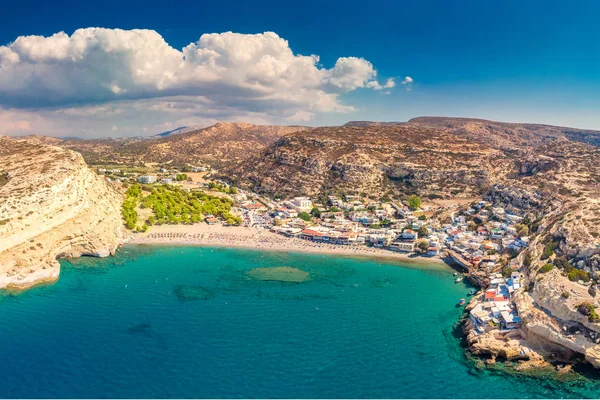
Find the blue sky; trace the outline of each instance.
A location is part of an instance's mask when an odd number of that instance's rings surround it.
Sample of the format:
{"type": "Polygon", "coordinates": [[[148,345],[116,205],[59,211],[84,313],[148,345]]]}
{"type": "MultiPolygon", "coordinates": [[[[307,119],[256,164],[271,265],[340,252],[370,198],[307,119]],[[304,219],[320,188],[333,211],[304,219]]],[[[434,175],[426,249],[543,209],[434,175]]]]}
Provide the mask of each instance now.
{"type": "MultiPolygon", "coordinates": [[[[113,110],[121,104],[113,98],[62,97],[51,104],[41,104],[31,97],[16,100],[0,98],[0,113],[11,127],[9,134],[47,127],[53,134],[106,135],[135,134],[137,125],[152,131],[191,121],[201,124],[216,119],[248,119],[255,122],[292,123],[294,115],[300,122],[312,125],[343,123],[348,120],[403,120],[422,115],[437,115],[475,117],[506,121],[534,122],[600,129],[600,35],[597,21],[600,14],[600,2],[590,1],[423,1],[415,2],[313,1],[291,2],[273,1],[251,2],[115,1],[109,0],[92,4],[80,1],[16,2],[3,5],[3,27],[0,31],[0,45],[7,45],[19,36],[32,35],[50,36],[62,31],[69,35],[79,28],[93,27],[154,30],[173,48],[180,50],[206,33],[234,32],[244,34],[255,34],[271,31],[287,41],[294,55],[319,55],[318,67],[331,70],[341,56],[366,59],[377,73],[376,78],[364,70],[364,84],[314,89],[335,97],[335,105],[316,105],[314,97],[300,105],[291,103],[261,114],[261,107],[274,107],[250,96],[241,101],[237,92],[217,100],[219,109],[208,115],[191,109],[189,116],[177,114],[175,120],[145,118],[138,122],[133,115],[88,123],[80,133],[63,127],[72,117],[76,127],[78,109],[106,104],[113,110]],[[373,90],[366,86],[373,80],[382,87],[389,78],[394,78],[396,87],[373,90]],[[400,84],[407,75],[415,81],[410,85],[400,84]]],[[[118,95],[132,96],[124,107],[142,108],[157,96],[142,88],[134,92],[133,88],[118,95]]],[[[194,93],[173,91],[174,95],[202,95],[213,90],[223,94],[223,87],[199,87],[194,93]]],[[[56,99],[63,95],[40,90],[37,86],[24,86],[34,95],[56,99]]],[[[20,64],[14,67],[9,81],[19,81],[27,69],[20,64]]],[[[357,75],[359,66],[355,66],[351,73],[357,75]]],[[[289,97],[297,94],[288,88],[289,97]]],[[[0,68],[0,90],[3,72],[0,68]]]]}

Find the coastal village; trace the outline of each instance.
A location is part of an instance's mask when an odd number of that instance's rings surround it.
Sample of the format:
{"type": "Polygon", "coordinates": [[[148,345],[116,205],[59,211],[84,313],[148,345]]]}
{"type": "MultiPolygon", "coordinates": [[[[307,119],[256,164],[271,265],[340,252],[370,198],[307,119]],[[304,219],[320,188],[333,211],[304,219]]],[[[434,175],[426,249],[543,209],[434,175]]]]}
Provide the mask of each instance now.
{"type": "MultiPolygon", "coordinates": [[[[187,167],[186,172],[160,167],[155,175],[124,174],[118,169],[98,169],[98,173],[106,175],[108,179],[145,185],[179,185],[185,190],[214,192],[230,197],[234,206],[230,212],[239,217],[239,225],[272,232],[285,238],[306,241],[313,245],[355,248],[369,248],[420,257],[444,258],[466,272],[476,285],[486,289],[477,293],[473,289],[468,295],[477,297],[471,303],[469,314],[474,326],[474,333],[482,334],[495,329],[506,330],[519,329],[521,321],[511,298],[522,286],[521,265],[514,260],[517,254],[529,246],[528,227],[522,223],[524,218],[500,208],[495,208],[485,200],[475,201],[464,207],[424,206],[418,196],[412,196],[403,201],[377,201],[356,195],[328,196],[320,201],[306,196],[282,200],[271,199],[266,196],[233,188],[223,181],[192,180],[189,175],[200,173],[205,177],[210,167],[187,167]],[[511,254],[511,262],[499,256],[507,253],[511,254]]],[[[215,215],[206,215],[202,223],[228,225],[227,221],[215,215]]],[[[464,279],[464,275],[457,272],[454,277],[457,283],[464,279]]],[[[467,301],[461,298],[458,305],[462,305],[467,301]]]]}

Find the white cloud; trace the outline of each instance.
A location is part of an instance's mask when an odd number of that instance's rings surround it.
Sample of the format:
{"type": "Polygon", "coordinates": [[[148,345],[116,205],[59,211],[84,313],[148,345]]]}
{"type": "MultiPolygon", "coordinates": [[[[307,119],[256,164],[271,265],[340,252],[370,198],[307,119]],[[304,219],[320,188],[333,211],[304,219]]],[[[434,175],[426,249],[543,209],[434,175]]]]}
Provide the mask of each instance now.
{"type": "MultiPolygon", "coordinates": [[[[156,31],[87,28],[77,30],[70,36],[62,32],[49,36],[22,36],[6,46],[0,46],[0,107],[9,110],[35,111],[38,115],[54,115],[55,119],[100,111],[110,105],[125,102],[127,110],[146,111],[149,106],[165,114],[184,113],[206,119],[258,115],[267,120],[305,121],[318,113],[355,111],[352,106],[341,104],[340,95],[361,88],[378,90],[394,88],[396,82],[391,78],[381,85],[377,80],[377,72],[371,63],[364,59],[355,57],[340,57],[331,69],[319,66],[319,56],[294,54],[286,40],[271,32],[253,35],[228,32],[219,34],[205,34],[181,50],[174,49],[156,31]]],[[[119,111],[111,109],[113,117],[119,111]]]]}
{"type": "Polygon", "coordinates": [[[395,87],[396,85],[394,78],[389,78],[384,85],[381,85],[375,80],[368,82],[367,81],[366,87],[371,88],[375,90],[390,89],[395,87]]]}
{"type": "Polygon", "coordinates": [[[402,82],[403,85],[405,85],[406,89],[408,92],[412,91],[412,85],[414,81],[410,76],[406,76],[404,80],[402,82]]]}

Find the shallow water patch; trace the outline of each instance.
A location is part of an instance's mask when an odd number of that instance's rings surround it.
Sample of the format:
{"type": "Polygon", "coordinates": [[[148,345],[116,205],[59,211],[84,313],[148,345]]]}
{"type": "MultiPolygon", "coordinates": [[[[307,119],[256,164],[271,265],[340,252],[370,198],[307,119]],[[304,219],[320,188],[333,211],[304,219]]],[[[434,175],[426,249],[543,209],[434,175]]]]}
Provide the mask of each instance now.
{"type": "Polygon", "coordinates": [[[215,295],[214,291],[213,291],[202,286],[183,285],[179,285],[174,287],[174,292],[179,299],[183,301],[206,300],[212,299],[215,295]]]}
{"type": "Polygon", "coordinates": [[[258,268],[251,269],[248,273],[248,275],[251,279],[261,281],[269,281],[284,282],[301,283],[311,279],[308,272],[302,270],[297,268],[287,267],[258,268]]]}

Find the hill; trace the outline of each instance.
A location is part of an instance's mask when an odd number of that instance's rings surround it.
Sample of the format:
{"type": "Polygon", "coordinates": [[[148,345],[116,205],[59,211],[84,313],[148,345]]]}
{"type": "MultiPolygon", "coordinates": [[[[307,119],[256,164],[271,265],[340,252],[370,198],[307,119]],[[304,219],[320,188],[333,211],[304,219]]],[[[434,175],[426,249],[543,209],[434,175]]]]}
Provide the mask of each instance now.
{"type": "Polygon", "coordinates": [[[439,197],[468,197],[482,193],[497,179],[496,175],[506,173],[505,166],[493,160],[506,157],[502,151],[477,142],[471,142],[444,129],[398,125],[370,126],[319,127],[309,131],[298,132],[285,136],[252,159],[247,165],[241,164],[222,172],[243,186],[250,186],[257,190],[283,197],[299,194],[315,195],[332,192],[372,195],[380,197],[387,193],[418,193],[439,197]]]}
{"type": "Polygon", "coordinates": [[[196,164],[205,163],[215,166],[227,165],[231,163],[243,160],[249,156],[262,150],[286,134],[307,128],[296,126],[286,126],[254,125],[241,122],[237,123],[221,122],[206,128],[184,128],[153,140],[137,138],[119,139],[65,140],[56,144],[62,147],[80,152],[89,164],[100,164],[121,163],[136,164],[142,162],[167,162],[196,164]]]}

